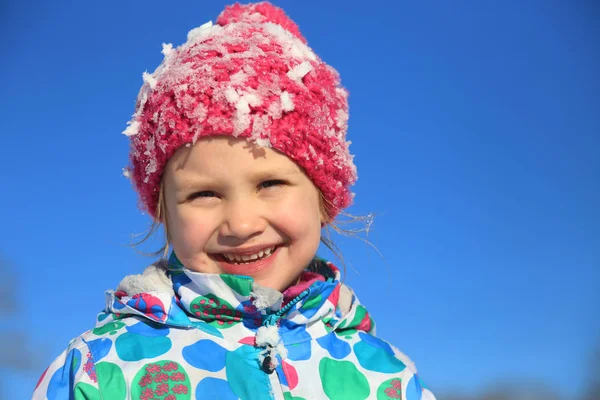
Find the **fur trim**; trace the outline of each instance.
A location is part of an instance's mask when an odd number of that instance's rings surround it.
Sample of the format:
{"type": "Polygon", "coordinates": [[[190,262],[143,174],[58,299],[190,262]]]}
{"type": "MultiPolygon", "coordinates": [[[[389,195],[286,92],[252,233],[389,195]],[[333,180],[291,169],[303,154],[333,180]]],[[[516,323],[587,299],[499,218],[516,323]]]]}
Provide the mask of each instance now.
{"type": "Polygon", "coordinates": [[[254,298],[253,305],[259,310],[264,310],[270,308],[276,307],[280,305],[283,299],[283,295],[279,291],[253,283],[252,288],[252,292],[251,294],[254,298]]]}
{"type": "Polygon", "coordinates": [[[124,278],[117,287],[117,291],[123,291],[129,296],[133,296],[137,294],[154,292],[167,293],[171,296],[173,296],[174,292],[170,278],[166,275],[165,261],[161,260],[155,264],[151,265],[144,270],[142,274],[130,275],[124,278]]]}
{"type": "Polygon", "coordinates": [[[353,302],[354,294],[351,288],[345,285],[346,284],[341,284],[339,295],[338,306],[342,312],[342,316],[344,317],[349,314],[351,310],[353,302]]]}

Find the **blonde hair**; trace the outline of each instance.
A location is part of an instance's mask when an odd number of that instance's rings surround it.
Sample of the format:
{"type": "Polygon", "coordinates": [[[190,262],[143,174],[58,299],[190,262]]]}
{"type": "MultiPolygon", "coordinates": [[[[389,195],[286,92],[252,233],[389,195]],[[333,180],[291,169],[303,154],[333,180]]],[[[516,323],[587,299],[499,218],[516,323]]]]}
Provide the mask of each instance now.
{"type": "MultiPolygon", "coordinates": [[[[372,247],[378,252],[377,248],[367,239],[370,230],[374,219],[373,214],[368,214],[364,216],[356,216],[340,210],[339,215],[344,218],[332,220],[328,211],[332,205],[317,188],[319,195],[319,205],[321,214],[325,220],[320,239],[321,243],[326,247],[340,260],[345,274],[346,270],[346,266],[344,258],[340,250],[331,237],[331,231],[343,236],[356,238],[364,242],[372,247]],[[354,228],[343,228],[344,225],[359,226],[354,228]],[[365,237],[362,237],[363,232],[365,237]]],[[[135,236],[138,237],[143,236],[142,238],[130,245],[140,253],[147,256],[168,258],[170,249],[170,239],[167,216],[164,184],[162,181],[159,186],[159,193],[156,211],[156,217],[146,232],[135,236]],[[141,245],[154,236],[162,225],[164,233],[164,242],[158,250],[151,252],[142,252],[136,248],[141,245]]]]}

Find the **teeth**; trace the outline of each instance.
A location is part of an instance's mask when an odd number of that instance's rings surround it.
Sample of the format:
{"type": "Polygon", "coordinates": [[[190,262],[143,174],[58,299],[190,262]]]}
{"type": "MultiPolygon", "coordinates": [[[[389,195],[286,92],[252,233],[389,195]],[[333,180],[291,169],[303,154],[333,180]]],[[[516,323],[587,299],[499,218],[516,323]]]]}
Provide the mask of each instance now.
{"type": "Polygon", "coordinates": [[[239,255],[231,253],[223,253],[223,256],[228,260],[233,262],[242,263],[256,260],[261,259],[267,257],[271,255],[275,249],[275,246],[267,249],[259,251],[258,253],[251,255],[239,255]]]}

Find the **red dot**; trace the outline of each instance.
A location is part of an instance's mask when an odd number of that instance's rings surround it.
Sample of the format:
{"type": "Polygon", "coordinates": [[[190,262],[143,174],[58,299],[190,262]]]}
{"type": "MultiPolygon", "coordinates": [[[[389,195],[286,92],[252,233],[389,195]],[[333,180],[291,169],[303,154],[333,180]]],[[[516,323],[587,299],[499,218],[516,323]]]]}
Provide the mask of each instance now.
{"type": "Polygon", "coordinates": [[[196,316],[200,316],[201,314],[198,310],[195,314],[196,316]]]}
{"type": "Polygon", "coordinates": [[[206,302],[205,298],[204,300],[203,298],[200,302],[200,304],[205,304],[206,302]]]}
{"type": "Polygon", "coordinates": [[[217,315],[217,309],[214,309],[214,307],[211,311],[211,312],[213,315],[217,315]]]}
{"type": "Polygon", "coordinates": [[[194,309],[198,309],[201,307],[197,304],[194,304],[193,307],[194,309]]]}
{"type": "Polygon", "coordinates": [[[209,313],[206,309],[202,314],[206,317],[210,314],[209,313]]]}

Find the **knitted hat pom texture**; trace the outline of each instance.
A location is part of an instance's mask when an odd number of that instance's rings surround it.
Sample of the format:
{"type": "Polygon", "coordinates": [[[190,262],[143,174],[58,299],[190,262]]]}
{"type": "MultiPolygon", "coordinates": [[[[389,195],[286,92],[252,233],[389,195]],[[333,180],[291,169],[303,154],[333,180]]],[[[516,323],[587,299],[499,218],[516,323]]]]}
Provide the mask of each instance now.
{"type": "Polygon", "coordinates": [[[200,138],[220,135],[243,138],[263,147],[272,148],[286,155],[300,166],[326,199],[327,212],[332,219],[353,200],[350,187],[357,179],[356,171],[346,138],[348,115],[348,92],[341,86],[338,72],[322,61],[307,45],[297,26],[281,9],[266,2],[229,6],[218,16],[216,26],[210,22],[190,31],[184,44],[176,48],[169,44],[163,44],[163,61],[154,72],[143,74],[143,85],[137,97],[135,112],[124,133],[130,140],[130,166],[124,169],[139,195],[140,207],[155,218],[162,173],[169,159],[180,147],[194,145],[200,138]]]}

